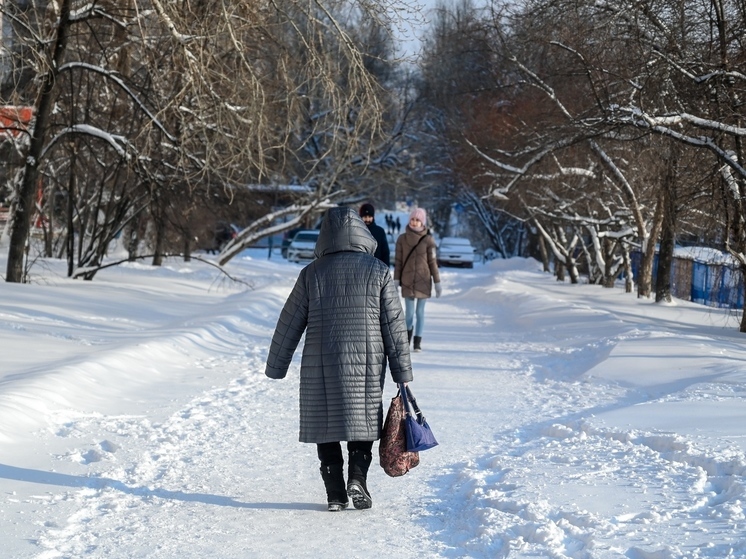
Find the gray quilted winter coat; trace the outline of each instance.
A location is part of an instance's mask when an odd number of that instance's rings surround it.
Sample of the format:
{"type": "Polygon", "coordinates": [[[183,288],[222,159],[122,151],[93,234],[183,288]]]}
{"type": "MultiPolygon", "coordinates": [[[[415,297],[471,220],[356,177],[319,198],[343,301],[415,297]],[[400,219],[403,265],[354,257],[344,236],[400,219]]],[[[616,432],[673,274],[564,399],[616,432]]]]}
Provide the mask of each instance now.
{"type": "Polygon", "coordinates": [[[359,216],[350,208],[333,208],[328,211],[322,224],[315,251],[317,259],[302,270],[280,316],[272,339],[265,372],[268,377],[279,379],[285,377],[294,352],[304,332],[306,336],[300,371],[300,441],[308,443],[343,441],[372,441],[380,438],[383,418],[382,397],[387,357],[393,382],[408,382],[413,380],[406,327],[399,297],[387,266],[373,256],[376,242],[359,216]]]}

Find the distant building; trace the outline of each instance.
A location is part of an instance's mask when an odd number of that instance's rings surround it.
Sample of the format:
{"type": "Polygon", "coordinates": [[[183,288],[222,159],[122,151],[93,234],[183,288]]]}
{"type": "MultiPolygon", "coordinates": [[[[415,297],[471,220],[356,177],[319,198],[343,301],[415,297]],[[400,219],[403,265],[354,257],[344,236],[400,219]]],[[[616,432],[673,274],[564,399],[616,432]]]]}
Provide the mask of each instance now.
{"type": "Polygon", "coordinates": [[[2,9],[12,10],[22,18],[26,15],[32,24],[40,24],[44,18],[39,16],[46,13],[47,0],[31,2],[30,0],[0,0],[0,205],[9,193],[8,181],[23,162],[16,142],[22,141],[31,123],[34,113],[31,105],[35,96],[34,88],[30,86],[34,77],[31,65],[24,65],[22,60],[30,58],[23,55],[26,44],[21,34],[25,32],[23,26],[14,26],[11,18],[2,13],[2,9]]]}
{"type": "MultiPolygon", "coordinates": [[[[13,25],[13,20],[0,12],[0,100],[4,104],[10,102],[17,104],[30,101],[22,97],[32,95],[26,90],[26,86],[34,76],[30,66],[26,66],[18,63],[24,59],[23,52],[25,45],[22,35],[27,32],[23,26],[13,25]]],[[[0,0],[0,8],[11,9],[23,20],[27,15],[27,22],[32,27],[42,24],[47,13],[48,0],[0,0]]]]}
{"type": "Polygon", "coordinates": [[[4,83],[11,68],[10,66],[9,51],[8,47],[10,44],[11,31],[10,27],[6,28],[6,22],[2,10],[5,0],[0,0],[0,83],[4,83]]]}

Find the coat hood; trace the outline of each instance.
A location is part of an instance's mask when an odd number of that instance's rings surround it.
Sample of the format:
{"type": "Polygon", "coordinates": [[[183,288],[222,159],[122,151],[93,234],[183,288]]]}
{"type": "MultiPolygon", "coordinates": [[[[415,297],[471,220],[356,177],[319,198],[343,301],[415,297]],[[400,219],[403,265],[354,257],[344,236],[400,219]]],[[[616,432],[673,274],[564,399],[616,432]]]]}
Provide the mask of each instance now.
{"type": "Polygon", "coordinates": [[[319,237],[316,244],[315,255],[318,259],[327,254],[349,251],[356,252],[363,252],[373,255],[377,247],[377,243],[365,224],[355,211],[350,208],[342,207],[330,208],[326,213],[320,229],[319,237]]]}

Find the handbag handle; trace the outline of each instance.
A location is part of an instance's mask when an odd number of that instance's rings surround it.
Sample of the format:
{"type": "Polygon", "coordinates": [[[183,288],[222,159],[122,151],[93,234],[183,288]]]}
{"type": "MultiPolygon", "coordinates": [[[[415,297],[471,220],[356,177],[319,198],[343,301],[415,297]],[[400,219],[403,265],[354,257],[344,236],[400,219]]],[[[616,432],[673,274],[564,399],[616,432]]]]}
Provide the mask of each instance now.
{"type": "Polygon", "coordinates": [[[410,414],[410,410],[408,402],[408,398],[406,396],[406,387],[401,383],[397,383],[398,391],[397,395],[401,398],[405,415],[410,414]]]}
{"type": "Polygon", "coordinates": [[[411,415],[410,408],[410,404],[418,423],[423,423],[424,417],[410,388],[402,383],[398,383],[397,385],[404,404],[405,413],[411,415]]]}

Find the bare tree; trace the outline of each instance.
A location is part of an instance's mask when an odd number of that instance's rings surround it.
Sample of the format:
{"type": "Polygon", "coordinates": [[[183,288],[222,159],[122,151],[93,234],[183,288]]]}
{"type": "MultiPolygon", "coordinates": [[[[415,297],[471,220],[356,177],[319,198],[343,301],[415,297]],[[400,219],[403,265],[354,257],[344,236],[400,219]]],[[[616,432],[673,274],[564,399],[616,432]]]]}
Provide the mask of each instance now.
{"type": "MultiPolygon", "coordinates": [[[[661,229],[669,255],[677,235],[723,245],[744,265],[745,234],[742,207],[744,176],[741,111],[746,76],[743,43],[745,14],[741,2],[726,0],[673,0],[665,2],[533,0],[495,5],[492,16],[471,24],[483,46],[481,60],[494,62],[486,66],[493,82],[465,99],[461,125],[449,137],[455,150],[478,154],[482,166],[464,165],[470,176],[462,182],[477,185],[476,194],[505,201],[520,196],[546,241],[563,260],[577,230],[567,224],[581,222],[580,246],[592,267],[594,260],[611,274],[609,263],[628,260],[626,247],[636,246],[644,253],[637,293],[649,297],[652,258],[661,229]],[[597,230],[598,211],[622,219],[615,231],[597,230]],[[663,164],[674,143],[685,166],[663,164]],[[595,179],[569,180],[571,170],[595,179]],[[706,180],[722,187],[701,189],[706,180]],[[631,235],[623,230],[624,219],[632,225],[631,235]],[[597,204],[585,203],[592,196],[597,204]]],[[[445,44],[441,28],[432,32],[436,44],[445,44]]],[[[463,107],[455,94],[448,99],[457,108],[463,107]]],[[[659,282],[669,278],[664,268],[660,268],[659,282]]],[[[435,84],[459,75],[453,71],[435,84]]],[[[431,49],[432,54],[447,52],[440,47],[431,49]]],[[[658,285],[665,298],[666,285],[658,285]]]]}
{"type": "Polygon", "coordinates": [[[302,184],[308,188],[297,200],[283,196],[282,204],[314,207],[344,187],[348,193],[365,184],[357,178],[389,168],[396,149],[396,118],[385,121],[389,105],[385,89],[387,53],[381,49],[393,3],[361,3],[338,0],[307,3],[296,0],[164,2],[160,0],[102,1],[85,5],[66,0],[44,9],[35,3],[25,12],[4,4],[0,9],[13,21],[25,46],[18,67],[34,76],[23,91],[14,88],[9,95],[24,96],[36,112],[24,153],[20,182],[11,197],[13,203],[7,281],[24,281],[24,261],[39,180],[44,184],[46,213],[57,218],[49,230],[51,247],[60,233],[68,261],[91,271],[82,277],[92,278],[112,238],[125,230],[143,232],[143,218],[150,223],[155,264],[178,235],[187,255],[197,229],[210,227],[196,221],[206,215],[199,208],[215,198],[239,203],[245,211],[244,223],[257,223],[272,213],[278,194],[247,189],[251,184],[302,184]],[[369,30],[356,35],[350,31],[359,25],[369,30]]]}

